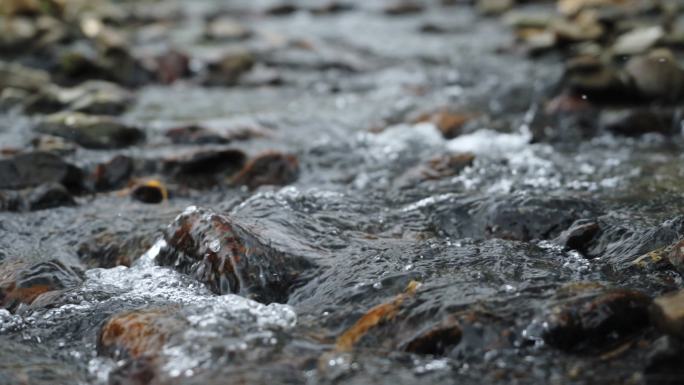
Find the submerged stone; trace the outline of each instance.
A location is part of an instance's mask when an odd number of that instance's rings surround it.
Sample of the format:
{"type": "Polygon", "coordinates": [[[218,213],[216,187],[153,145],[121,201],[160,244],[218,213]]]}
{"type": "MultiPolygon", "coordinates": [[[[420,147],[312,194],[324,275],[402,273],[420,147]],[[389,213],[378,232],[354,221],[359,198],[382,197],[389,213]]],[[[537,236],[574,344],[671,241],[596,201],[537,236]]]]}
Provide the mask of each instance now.
{"type": "Polygon", "coordinates": [[[646,295],[637,291],[622,289],[614,289],[605,291],[589,291],[569,300],[565,303],[551,309],[546,319],[546,326],[543,337],[545,342],[557,348],[570,351],[602,348],[618,342],[628,336],[643,329],[649,325],[649,306],[652,300],[646,295]]]}
{"type": "Polygon", "coordinates": [[[128,311],[114,315],[106,321],[100,330],[97,346],[97,354],[115,359],[127,358],[131,359],[152,358],[158,355],[161,349],[170,336],[187,328],[188,322],[178,313],[178,309],[173,307],[166,308],[152,308],[128,311]]]}
{"type": "Polygon", "coordinates": [[[235,293],[265,303],[287,301],[290,290],[305,277],[305,275],[314,265],[304,258],[280,252],[256,236],[252,230],[241,225],[230,217],[202,209],[194,209],[183,212],[166,230],[164,236],[166,243],[155,260],[161,266],[169,266],[180,272],[191,275],[208,286],[210,290],[217,294],[235,293]]]}

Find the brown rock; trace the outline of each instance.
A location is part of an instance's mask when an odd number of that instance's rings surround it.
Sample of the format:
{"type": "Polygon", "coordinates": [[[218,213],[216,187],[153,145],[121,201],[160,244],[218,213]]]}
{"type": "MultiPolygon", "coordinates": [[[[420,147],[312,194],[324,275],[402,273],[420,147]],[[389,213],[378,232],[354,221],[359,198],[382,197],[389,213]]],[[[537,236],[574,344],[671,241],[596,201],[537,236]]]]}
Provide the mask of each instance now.
{"type": "Polygon", "coordinates": [[[176,308],[150,308],[124,312],[115,315],[105,322],[100,331],[97,346],[97,354],[115,359],[129,358],[127,359],[155,358],[169,337],[184,330],[188,325],[187,320],[180,316],[176,308]]]}
{"type": "Polygon", "coordinates": [[[669,293],[654,299],[651,309],[651,318],[656,326],[661,330],[666,333],[682,337],[684,336],[684,290],[669,293]]]}
{"type": "Polygon", "coordinates": [[[98,191],[107,191],[122,188],[126,185],[132,175],[134,166],[133,161],[130,157],[123,155],[117,155],[107,162],[97,165],[93,173],[92,178],[94,181],[95,189],[98,191]]]}
{"type": "Polygon", "coordinates": [[[82,279],[80,271],[63,263],[55,258],[46,262],[31,263],[20,260],[7,260],[0,264],[0,306],[14,312],[21,304],[30,305],[43,294],[73,287],[81,283],[82,279]]]}
{"type": "Polygon", "coordinates": [[[254,66],[256,61],[253,55],[248,52],[233,52],[225,55],[217,61],[209,63],[207,77],[204,82],[208,86],[231,86],[236,84],[241,76],[251,70],[254,66]]]}
{"type": "Polygon", "coordinates": [[[216,294],[236,293],[266,303],[286,301],[291,287],[302,279],[307,270],[313,267],[312,263],[301,257],[284,254],[272,248],[268,243],[261,240],[249,229],[241,225],[231,218],[203,209],[192,208],[181,214],[167,229],[163,235],[167,245],[161,249],[156,261],[159,265],[172,267],[180,272],[191,275],[208,286],[216,294]]]}
{"type": "Polygon", "coordinates": [[[249,161],[241,171],[232,179],[232,183],[236,185],[245,185],[251,190],[263,185],[286,185],[295,182],[299,175],[299,162],[296,156],[271,151],[261,154],[249,161]]]}
{"type": "Polygon", "coordinates": [[[384,13],[388,15],[397,16],[407,15],[419,13],[424,10],[424,6],[418,2],[408,1],[399,1],[389,5],[384,8],[384,13]]]}
{"type": "Polygon", "coordinates": [[[649,55],[633,57],[629,61],[624,68],[635,84],[642,98],[649,100],[653,100],[669,102],[673,102],[681,99],[684,92],[684,72],[674,57],[671,51],[664,49],[653,50],[649,55]]]}
{"type": "Polygon", "coordinates": [[[441,132],[445,139],[451,139],[461,134],[462,127],[473,118],[473,115],[469,114],[449,112],[449,111],[444,110],[433,114],[424,114],[418,117],[414,122],[430,122],[436,125],[436,126],[441,132]]]}
{"type": "Polygon", "coordinates": [[[557,348],[570,351],[600,348],[618,342],[631,334],[639,331],[649,325],[649,306],[652,300],[643,293],[635,291],[622,289],[616,289],[605,291],[593,291],[588,292],[571,299],[562,304],[551,309],[546,320],[547,326],[543,336],[545,342],[557,348]]]}

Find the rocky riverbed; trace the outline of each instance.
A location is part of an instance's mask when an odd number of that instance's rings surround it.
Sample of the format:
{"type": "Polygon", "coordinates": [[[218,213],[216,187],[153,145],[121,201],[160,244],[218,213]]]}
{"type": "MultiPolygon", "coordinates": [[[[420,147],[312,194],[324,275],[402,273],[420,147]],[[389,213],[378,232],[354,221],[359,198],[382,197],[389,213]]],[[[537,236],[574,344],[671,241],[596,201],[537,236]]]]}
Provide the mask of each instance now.
{"type": "Polygon", "coordinates": [[[665,0],[218,1],[1,0],[0,5],[0,281],[0,384],[46,385],[241,384],[684,384],[684,229],[682,107],[684,89],[684,4],[665,0]]]}

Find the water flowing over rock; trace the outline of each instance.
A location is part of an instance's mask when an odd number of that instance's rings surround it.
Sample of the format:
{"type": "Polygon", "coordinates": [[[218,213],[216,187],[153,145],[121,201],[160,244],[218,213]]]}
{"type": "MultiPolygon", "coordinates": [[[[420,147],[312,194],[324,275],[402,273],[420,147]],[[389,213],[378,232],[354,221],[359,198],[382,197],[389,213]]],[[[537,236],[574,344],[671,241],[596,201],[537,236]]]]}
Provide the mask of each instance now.
{"type": "Polygon", "coordinates": [[[164,238],[167,244],[160,252],[156,260],[160,265],[172,267],[181,272],[191,275],[208,286],[216,294],[237,293],[261,302],[286,302],[292,287],[303,282],[310,269],[314,267],[312,263],[301,257],[287,255],[274,249],[265,241],[258,238],[253,232],[227,217],[204,209],[190,208],[178,217],[165,232],[164,238]]]}

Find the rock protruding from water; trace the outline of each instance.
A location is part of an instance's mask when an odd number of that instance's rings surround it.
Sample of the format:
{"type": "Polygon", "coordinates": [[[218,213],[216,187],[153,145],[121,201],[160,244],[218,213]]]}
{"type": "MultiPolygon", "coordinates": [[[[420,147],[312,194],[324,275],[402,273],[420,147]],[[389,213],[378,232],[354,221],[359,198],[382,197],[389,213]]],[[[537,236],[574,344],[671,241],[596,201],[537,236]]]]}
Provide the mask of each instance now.
{"type": "Polygon", "coordinates": [[[70,190],[80,190],[82,186],[82,173],[80,169],[66,162],[56,155],[45,152],[32,152],[15,155],[14,157],[4,159],[0,159],[0,189],[9,189],[13,190],[39,186],[45,183],[61,183],[70,190]]]}
{"type": "MultiPolygon", "coordinates": [[[[16,311],[22,304],[29,305],[39,300],[41,296],[76,286],[83,281],[79,270],[65,264],[57,259],[31,264],[21,260],[14,259],[0,264],[0,308],[16,311]]],[[[41,301],[41,304],[46,305],[49,301],[41,301]]]]}
{"type": "Polygon", "coordinates": [[[652,299],[641,292],[624,289],[596,290],[591,287],[584,287],[579,292],[573,293],[572,297],[564,303],[553,308],[546,319],[546,330],[544,334],[544,341],[550,345],[563,350],[572,351],[598,349],[613,344],[649,325],[649,307],[652,299]]]}
{"type": "Polygon", "coordinates": [[[170,266],[180,272],[191,275],[208,286],[210,290],[217,294],[235,293],[264,303],[281,302],[287,301],[289,291],[302,277],[305,272],[314,266],[311,262],[301,257],[285,254],[274,249],[266,242],[259,239],[253,230],[246,228],[229,217],[206,210],[192,207],[180,215],[166,230],[164,236],[167,245],[162,248],[156,259],[157,263],[164,266],[170,266]]]}
{"type": "Polygon", "coordinates": [[[660,329],[669,334],[680,336],[684,336],[684,290],[680,290],[680,291],[669,293],[654,299],[651,314],[653,321],[660,329]]]}

